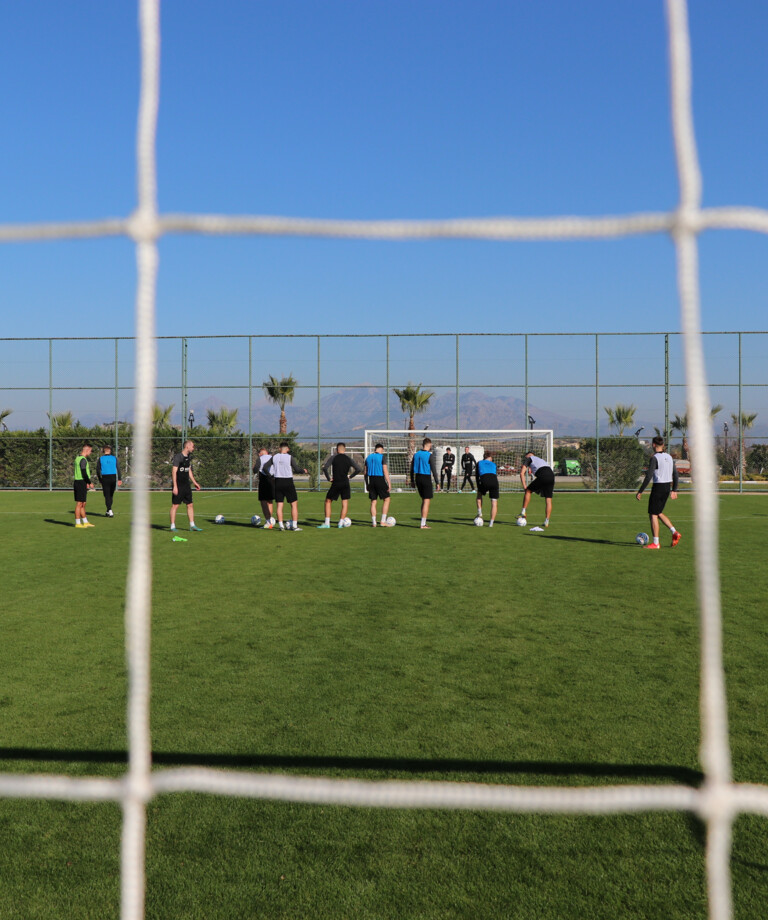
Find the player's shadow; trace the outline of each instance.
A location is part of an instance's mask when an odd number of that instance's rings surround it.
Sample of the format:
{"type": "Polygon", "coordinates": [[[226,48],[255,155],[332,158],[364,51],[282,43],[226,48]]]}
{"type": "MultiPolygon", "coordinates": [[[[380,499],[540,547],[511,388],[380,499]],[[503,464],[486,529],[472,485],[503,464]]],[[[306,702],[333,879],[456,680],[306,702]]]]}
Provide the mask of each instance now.
{"type": "Polygon", "coordinates": [[[52,519],[44,519],[44,522],[50,524],[68,527],[71,528],[76,526],[68,521],[64,521],[52,519]]]}
{"type": "Polygon", "coordinates": [[[450,520],[436,518],[430,517],[428,523],[450,524],[456,526],[462,526],[475,527],[473,521],[468,521],[452,519],[450,520]]]}
{"type": "Polygon", "coordinates": [[[549,534],[534,534],[538,539],[542,539],[573,542],[586,542],[596,544],[602,544],[629,547],[635,547],[636,543],[632,541],[611,540],[603,538],[593,538],[572,536],[549,534]]]}
{"type": "MultiPolygon", "coordinates": [[[[427,775],[432,773],[445,774],[521,775],[570,778],[585,777],[608,779],[657,780],[698,787],[704,783],[704,774],[699,770],[674,764],[646,764],[521,760],[481,760],[458,758],[360,757],[326,755],[239,754],[166,751],[155,750],[152,754],[153,766],[196,766],[216,768],[269,769],[365,772],[380,772],[427,775]]],[[[46,762],[128,764],[127,750],[62,749],[21,747],[0,747],[0,760],[46,762]]]]}

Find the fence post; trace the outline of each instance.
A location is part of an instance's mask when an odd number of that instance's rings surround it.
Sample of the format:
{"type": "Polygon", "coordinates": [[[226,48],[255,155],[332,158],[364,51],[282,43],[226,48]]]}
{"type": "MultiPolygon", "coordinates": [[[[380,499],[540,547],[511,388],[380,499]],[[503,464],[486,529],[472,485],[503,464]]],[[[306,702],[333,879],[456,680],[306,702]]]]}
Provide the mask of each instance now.
{"type": "Polygon", "coordinates": [[[52,339],[49,339],[49,411],[49,464],[49,491],[53,491],[53,404],[52,399],[53,387],[52,370],[53,366],[52,353],[52,339]]]}
{"type": "Polygon", "coordinates": [[[317,458],[316,481],[315,490],[319,491],[320,487],[321,451],[321,406],[320,402],[321,394],[321,338],[319,334],[317,337],[317,458]]]}
{"type": "Polygon", "coordinates": [[[118,458],[119,442],[119,427],[118,423],[119,411],[119,339],[115,337],[115,405],[114,428],[114,453],[116,458],[118,458]]]}
{"type": "Polygon", "coordinates": [[[745,460],[744,455],[743,417],[742,398],[742,333],[738,332],[738,414],[739,424],[738,428],[739,434],[739,493],[743,493],[743,473],[745,460]]]}
{"type": "Polygon", "coordinates": [[[248,336],[248,372],[249,376],[248,393],[248,423],[249,445],[249,491],[253,491],[253,443],[252,420],[252,336],[248,336]]]}
{"type": "Polygon", "coordinates": [[[596,454],[596,492],[600,493],[600,447],[599,424],[599,334],[595,334],[595,436],[596,444],[595,448],[596,454]]]}
{"type": "Polygon", "coordinates": [[[456,334],[456,428],[460,430],[460,390],[459,388],[460,374],[459,334],[456,334]]]}
{"type": "MultiPolygon", "coordinates": [[[[530,430],[530,425],[528,421],[529,415],[528,371],[528,334],[525,334],[524,339],[524,390],[525,412],[523,423],[526,430],[530,430]]],[[[527,435],[526,440],[526,448],[530,447],[527,435]]]]}
{"type": "Polygon", "coordinates": [[[669,449],[670,438],[669,421],[669,334],[665,334],[665,404],[664,427],[665,443],[669,449]]]}
{"type": "Polygon", "coordinates": [[[187,438],[188,397],[187,390],[187,341],[186,337],[182,337],[181,343],[182,347],[181,360],[181,391],[182,411],[182,447],[187,438]]]}

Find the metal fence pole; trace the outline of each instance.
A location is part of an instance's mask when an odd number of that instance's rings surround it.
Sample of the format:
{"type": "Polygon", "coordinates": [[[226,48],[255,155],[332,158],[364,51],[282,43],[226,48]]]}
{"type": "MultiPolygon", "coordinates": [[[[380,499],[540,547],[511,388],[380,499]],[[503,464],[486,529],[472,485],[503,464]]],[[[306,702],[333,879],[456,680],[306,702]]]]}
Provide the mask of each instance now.
{"type": "MultiPolygon", "coordinates": [[[[524,426],[527,431],[530,427],[528,420],[529,416],[529,404],[528,381],[528,334],[525,334],[524,339],[524,395],[525,407],[524,426]]],[[[526,439],[526,447],[529,446],[527,437],[526,439]]]]}
{"type": "Polygon", "coordinates": [[[187,340],[184,336],[181,341],[182,346],[181,361],[181,385],[182,423],[182,447],[187,438],[188,398],[187,389],[187,340]]]}
{"type": "Polygon", "coordinates": [[[600,447],[599,424],[599,334],[595,334],[595,437],[596,443],[595,448],[596,456],[595,460],[596,464],[596,492],[600,492],[600,447]]]}
{"type": "Polygon", "coordinates": [[[315,489],[319,491],[320,485],[321,455],[321,338],[318,334],[317,339],[317,464],[315,489]]]}
{"type": "Polygon", "coordinates": [[[665,443],[669,449],[670,436],[669,421],[669,334],[665,334],[665,403],[664,426],[665,443]]]}
{"type": "Polygon", "coordinates": [[[116,458],[118,458],[119,442],[119,427],[118,423],[119,411],[119,340],[115,337],[115,405],[114,428],[114,453],[116,458]]]}
{"type": "Polygon", "coordinates": [[[459,390],[460,382],[460,367],[459,336],[457,333],[456,338],[456,428],[460,430],[460,388],[459,390]]]}
{"type": "Polygon", "coordinates": [[[249,447],[249,491],[253,491],[253,443],[252,420],[252,388],[253,384],[252,379],[252,336],[248,336],[248,373],[249,377],[248,390],[248,425],[249,447]]]}
{"type": "Polygon", "coordinates": [[[49,401],[49,410],[48,414],[49,418],[49,491],[53,491],[53,400],[52,396],[53,390],[53,380],[52,375],[53,361],[52,352],[53,346],[52,339],[49,339],[49,401]]]}
{"type": "Polygon", "coordinates": [[[738,410],[739,452],[739,493],[743,493],[744,448],[743,418],[742,397],[742,333],[738,333],[738,410]]]}

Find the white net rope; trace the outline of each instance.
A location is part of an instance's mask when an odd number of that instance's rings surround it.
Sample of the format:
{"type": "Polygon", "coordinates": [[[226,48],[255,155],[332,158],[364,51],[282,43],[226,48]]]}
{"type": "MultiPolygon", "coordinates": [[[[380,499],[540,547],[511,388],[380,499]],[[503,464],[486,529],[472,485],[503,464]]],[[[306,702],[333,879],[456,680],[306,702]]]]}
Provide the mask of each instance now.
{"type": "Polygon", "coordinates": [[[493,240],[593,239],[669,232],[676,246],[692,451],[699,471],[694,498],[697,578],[701,626],[701,759],[706,779],[701,788],[651,785],[580,788],[542,788],[468,783],[337,780],[202,769],[152,770],[149,722],[149,636],[151,588],[149,494],[140,489],[135,492],[126,613],[126,639],[129,679],[128,719],[129,771],[120,779],[0,774],[0,797],[117,802],[123,807],[121,920],[140,920],[144,917],[146,805],[156,794],[190,792],[308,803],[395,808],[441,808],[517,812],[602,814],[676,810],[696,813],[707,826],[706,865],[710,920],[730,920],[732,913],[730,858],[732,824],[738,813],[768,815],[768,786],[733,783],[727,721],[717,548],[717,482],[700,324],[696,235],[706,229],[741,229],[768,233],[768,211],[748,207],[701,208],[701,183],[692,118],[690,49],[686,0],[666,0],[670,53],[671,109],[680,191],[679,206],[672,212],[586,218],[567,216],[544,219],[491,218],[432,221],[337,221],[260,216],[158,215],[155,153],[160,61],[159,0],[140,0],[141,57],[141,94],[137,136],[138,208],[131,216],[91,222],[0,225],[0,243],[126,235],[136,243],[138,271],[136,306],[136,479],[143,483],[149,471],[152,412],[156,373],[155,316],[158,238],[171,233],[294,235],[378,239],[469,238],[493,240]]]}

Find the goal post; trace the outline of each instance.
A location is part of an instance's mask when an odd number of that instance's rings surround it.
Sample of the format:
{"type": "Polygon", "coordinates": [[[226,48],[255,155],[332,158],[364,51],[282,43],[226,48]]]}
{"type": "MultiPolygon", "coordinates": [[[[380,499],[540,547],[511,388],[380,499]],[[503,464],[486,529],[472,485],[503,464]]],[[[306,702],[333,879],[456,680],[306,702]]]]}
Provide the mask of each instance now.
{"type": "Polygon", "coordinates": [[[553,467],[553,430],[528,430],[436,429],[425,430],[365,429],[364,453],[367,458],[379,442],[383,445],[385,461],[388,467],[393,489],[411,491],[409,473],[411,460],[415,451],[421,448],[424,437],[431,438],[439,477],[446,449],[450,448],[455,457],[452,474],[451,490],[460,489],[464,476],[461,459],[468,449],[476,461],[483,460],[484,451],[490,450],[497,467],[500,491],[510,492],[521,490],[519,474],[525,454],[531,451],[553,467]]]}

